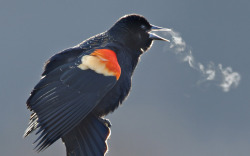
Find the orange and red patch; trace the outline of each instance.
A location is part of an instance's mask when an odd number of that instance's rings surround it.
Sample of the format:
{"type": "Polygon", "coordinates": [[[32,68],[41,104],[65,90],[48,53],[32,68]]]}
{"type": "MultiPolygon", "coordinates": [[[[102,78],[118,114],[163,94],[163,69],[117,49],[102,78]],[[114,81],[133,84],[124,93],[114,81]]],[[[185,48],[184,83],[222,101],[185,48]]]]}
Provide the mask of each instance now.
{"type": "Polygon", "coordinates": [[[93,70],[97,73],[102,74],[106,76],[116,76],[117,81],[118,80],[120,76],[121,72],[121,69],[117,59],[116,53],[113,51],[109,49],[98,49],[89,55],[86,55],[82,57],[81,62],[82,60],[82,64],[78,65],[79,68],[83,70],[89,69],[93,70]]]}

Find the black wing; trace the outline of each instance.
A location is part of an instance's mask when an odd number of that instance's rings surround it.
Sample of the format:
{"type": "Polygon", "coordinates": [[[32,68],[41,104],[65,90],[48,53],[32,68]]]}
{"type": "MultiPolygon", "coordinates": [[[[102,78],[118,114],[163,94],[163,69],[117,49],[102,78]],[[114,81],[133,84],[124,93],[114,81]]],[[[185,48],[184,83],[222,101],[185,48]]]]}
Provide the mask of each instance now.
{"type": "Polygon", "coordinates": [[[72,47],[74,48],[69,48],[62,51],[56,54],[49,59],[46,63],[44,67],[44,73],[43,71],[42,76],[47,75],[47,74],[55,69],[60,66],[64,64],[71,63],[69,62],[74,62],[77,58],[84,50],[79,47],[72,47]]]}
{"type": "Polygon", "coordinates": [[[45,149],[61,137],[71,130],[85,118],[104,96],[116,83],[116,78],[113,76],[105,76],[88,69],[86,70],[82,70],[77,67],[80,61],[78,58],[78,63],[69,63],[58,67],[49,73],[41,79],[32,92],[30,97],[27,102],[27,105],[30,110],[34,112],[31,117],[30,125],[26,131],[24,136],[26,136],[30,133],[37,128],[40,128],[36,134],[41,133],[37,140],[34,142],[39,141],[36,147],[38,151],[45,149]]]}

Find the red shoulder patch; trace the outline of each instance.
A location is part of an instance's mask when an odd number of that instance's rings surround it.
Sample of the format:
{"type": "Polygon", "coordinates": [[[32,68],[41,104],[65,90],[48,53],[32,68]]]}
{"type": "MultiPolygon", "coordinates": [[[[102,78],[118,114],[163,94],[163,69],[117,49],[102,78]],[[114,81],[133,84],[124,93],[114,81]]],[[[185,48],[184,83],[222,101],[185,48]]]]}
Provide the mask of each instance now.
{"type": "Polygon", "coordinates": [[[82,64],[81,63],[78,67],[83,70],[89,69],[93,70],[97,73],[102,74],[106,76],[116,76],[117,81],[118,80],[121,74],[121,69],[117,59],[116,53],[113,51],[109,49],[98,49],[89,55],[86,55],[81,58],[82,64]]]}
{"type": "Polygon", "coordinates": [[[96,56],[100,58],[100,61],[106,65],[106,69],[110,72],[114,73],[114,76],[115,74],[117,81],[119,78],[121,73],[121,69],[117,59],[116,53],[113,51],[109,49],[99,49],[95,50],[93,53],[89,54],[92,56],[96,56]]]}

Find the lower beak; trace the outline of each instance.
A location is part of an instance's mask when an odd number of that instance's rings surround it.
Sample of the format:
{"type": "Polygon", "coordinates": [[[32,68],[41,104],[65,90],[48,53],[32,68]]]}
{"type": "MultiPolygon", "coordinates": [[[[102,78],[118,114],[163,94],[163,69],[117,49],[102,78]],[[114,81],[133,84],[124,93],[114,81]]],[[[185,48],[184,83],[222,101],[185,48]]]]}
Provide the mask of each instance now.
{"type": "Polygon", "coordinates": [[[151,31],[147,33],[149,33],[149,38],[153,39],[154,40],[160,40],[170,42],[169,40],[159,36],[151,32],[154,31],[171,31],[171,29],[159,27],[157,26],[151,25],[151,31]]]}

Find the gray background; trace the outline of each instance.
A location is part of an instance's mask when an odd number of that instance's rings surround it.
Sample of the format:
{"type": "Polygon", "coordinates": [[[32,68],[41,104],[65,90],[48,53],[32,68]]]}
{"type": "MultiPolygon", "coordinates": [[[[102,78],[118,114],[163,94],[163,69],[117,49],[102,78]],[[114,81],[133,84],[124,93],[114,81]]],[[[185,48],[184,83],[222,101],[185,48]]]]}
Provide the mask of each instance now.
{"type": "Polygon", "coordinates": [[[205,64],[210,61],[232,67],[234,71],[240,72],[242,78],[239,87],[226,93],[213,83],[197,84],[200,79],[200,75],[185,63],[181,63],[173,52],[163,51],[167,43],[156,41],[150,51],[143,55],[133,77],[133,88],[129,97],[120,108],[107,117],[112,121],[112,134],[109,143],[110,152],[108,156],[211,156],[250,156],[250,150],[250,104],[250,83],[249,60],[250,30],[250,0],[211,0],[207,1],[189,0],[126,0],[122,1],[112,0],[99,1],[95,0],[88,1],[78,0],[45,0],[41,1],[33,0],[0,0],[0,109],[0,156],[58,156],[65,155],[64,145],[59,141],[45,151],[38,154],[34,152],[32,143],[35,139],[34,135],[25,139],[21,138],[27,125],[30,113],[26,108],[25,102],[32,88],[39,80],[44,62],[52,55],[61,50],[74,45],[91,36],[106,30],[120,17],[129,13],[138,13],[144,15],[152,24],[172,28],[181,33],[186,43],[192,47],[193,54],[196,59],[205,64]]]}

